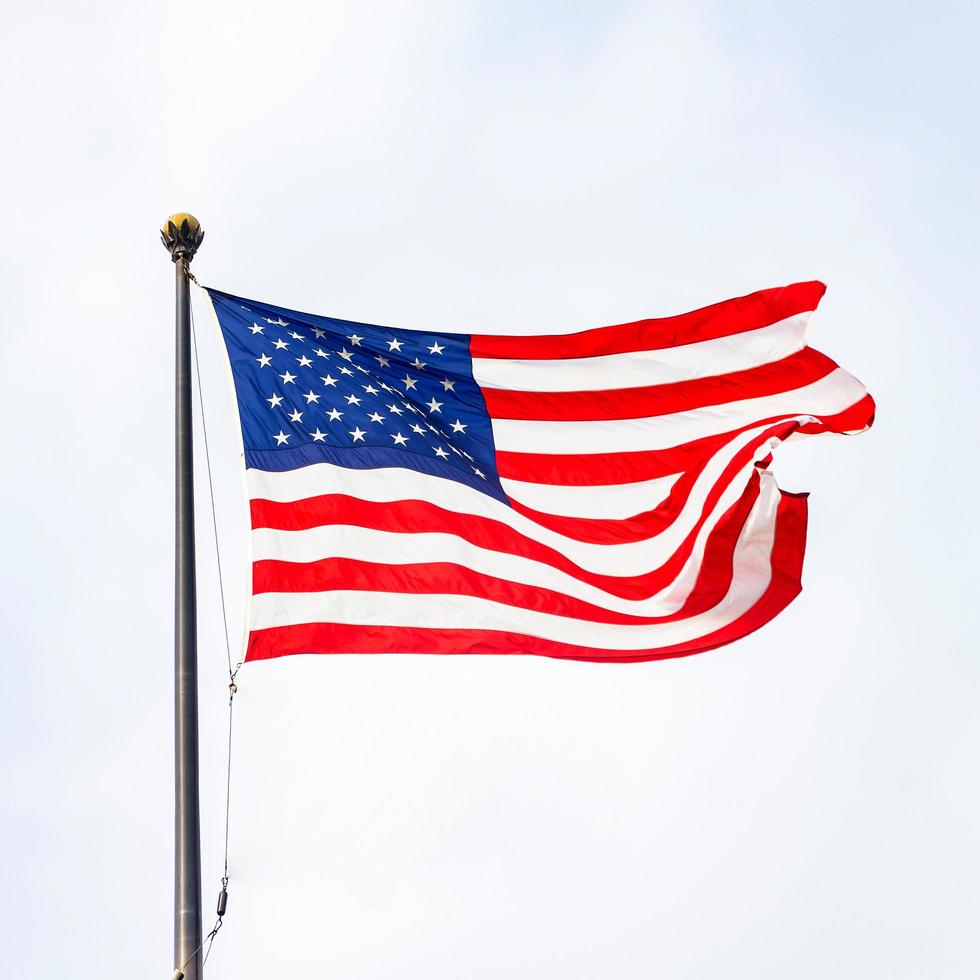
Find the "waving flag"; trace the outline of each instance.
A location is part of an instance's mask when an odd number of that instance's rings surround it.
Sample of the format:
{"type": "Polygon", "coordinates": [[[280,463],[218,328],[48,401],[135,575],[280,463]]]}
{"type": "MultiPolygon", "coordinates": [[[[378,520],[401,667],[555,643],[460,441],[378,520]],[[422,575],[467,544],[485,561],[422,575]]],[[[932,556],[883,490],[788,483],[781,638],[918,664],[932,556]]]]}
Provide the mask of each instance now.
{"type": "Polygon", "coordinates": [[[524,653],[579,660],[640,661],[695,653],[733,641],[768,622],[799,593],[806,527],[806,497],[780,492],[768,468],[772,451],[781,441],[810,434],[859,432],[873,422],[874,402],[857,380],[806,344],[806,323],[825,290],[814,282],[761,291],[683,315],[551,336],[483,336],[389,328],[312,315],[207,290],[228,350],[239,407],[251,508],[253,573],[247,660],[297,653],[524,653]]]}

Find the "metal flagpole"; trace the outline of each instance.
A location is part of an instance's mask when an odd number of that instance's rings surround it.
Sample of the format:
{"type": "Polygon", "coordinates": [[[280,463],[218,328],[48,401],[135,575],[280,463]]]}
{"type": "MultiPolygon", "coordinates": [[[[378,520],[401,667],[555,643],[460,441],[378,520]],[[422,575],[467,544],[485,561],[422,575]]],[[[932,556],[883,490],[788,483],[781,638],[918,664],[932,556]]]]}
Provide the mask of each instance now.
{"type": "Polygon", "coordinates": [[[191,371],[190,301],[188,267],[204,236],[196,217],[182,213],[171,216],[163,227],[162,238],[175,263],[176,277],[176,492],[175,643],[175,854],[174,937],[175,977],[182,976],[189,980],[200,980],[203,976],[201,948],[202,942],[197,667],[196,596],[191,371]]]}

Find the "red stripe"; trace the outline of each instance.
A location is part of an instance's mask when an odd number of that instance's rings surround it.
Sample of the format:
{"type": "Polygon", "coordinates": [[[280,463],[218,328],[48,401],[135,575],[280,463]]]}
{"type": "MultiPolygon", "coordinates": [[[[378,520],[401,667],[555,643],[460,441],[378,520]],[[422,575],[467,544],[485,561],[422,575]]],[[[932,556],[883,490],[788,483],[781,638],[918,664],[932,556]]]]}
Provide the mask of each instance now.
{"type": "Polygon", "coordinates": [[[721,448],[734,433],[721,433],[668,449],[596,454],[541,454],[496,450],[497,471],[501,478],[551,485],[580,486],[605,486],[614,483],[632,483],[681,473],[698,466],[721,448]]]}
{"type": "Polygon", "coordinates": [[[640,625],[680,620],[714,607],[726,595],[732,580],[733,556],[738,537],[758,496],[757,492],[749,492],[729,510],[709,536],[697,580],[682,608],[669,616],[647,617],[616,612],[556,591],[514,582],[451,563],[382,564],[351,559],[331,558],[305,563],[261,559],[253,564],[253,594],[273,592],[325,592],[337,590],[356,590],[383,593],[425,594],[451,594],[481,597],[516,607],[596,622],[640,625]]]}
{"type": "Polygon", "coordinates": [[[252,661],[300,653],[532,654],[562,659],[613,662],[636,662],[683,656],[709,650],[734,641],[754,631],[772,619],[799,594],[806,528],[806,500],[802,497],[783,493],[778,510],[776,535],[772,557],[772,579],[762,598],[747,612],[726,627],[687,642],[657,649],[625,651],[611,651],[562,643],[521,634],[495,631],[384,627],[326,623],[317,623],[257,630],[250,634],[246,659],[252,661]]]}
{"type": "MultiPolygon", "coordinates": [[[[661,533],[675,521],[687,504],[691,492],[703,469],[703,463],[689,468],[678,478],[667,498],[652,510],[625,518],[594,518],[562,516],[538,511],[510,498],[512,508],[541,526],[578,541],[596,544],[619,544],[647,540],[661,533]]],[[[702,514],[706,514],[740,471],[751,461],[759,446],[775,435],[782,438],[793,426],[785,422],[763,431],[733,456],[716,479],[702,509],[702,514]]]]}
{"type": "MultiPolygon", "coordinates": [[[[534,509],[508,496],[512,509],[541,526],[578,541],[596,544],[619,544],[647,540],[660,533],[674,521],[684,508],[702,467],[692,467],[678,478],[667,498],[652,509],[626,518],[593,518],[556,515],[534,509]]],[[[745,457],[755,450],[755,444],[736,456],[739,462],[734,469],[744,464],[745,457]]],[[[715,483],[728,483],[723,474],[715,483]]],[[[592,492],[601,494],[601,489],[592,492]]],[[[731,464],[725,471],[732,469],[731,464]]]]}
{"type": "MultiPolygon", "coordinates": [[[[543,484],[573,486],[601,486],[610,484],[612,473],[615,484],[637,482],[680,473],[703,462],[704,458],[715,453],[736,434],[754,426],[777,422],[779,419],[761,419],[734,430],[662,450],[590,454],[537,454],[497,450],[496,455],[498,472],[501,478],[543,484]]],[[[875,406],[871,397],[867,395],[854,405],[837,414],[819,417],[818,421],[801,426],[795,422],[787,423],[792,430],[810,434],[829,432],[843,433],[860,431],[873,423],[875,406]]]]}
{"type": "Polygon", "coordinates": [[[792,316],[815,309],[826,289],[821,282],[807,282],[757,292],[746,296],[728,300],[679,316],[642,320],[567,334],[525,337],[473,335],[469,346],[473,358],[549,359],[585,357],[674,347],[727,336],[767,326],[792,316]]]}
{"type": "Polygon", "coordinates": [[[800,426],[798,432],[802,434],[819,434],[829,431],[839,433],[853,433],[860,432],[870,427],[874,421],[876,410],[876,405],[871,395],[866,395],[854,405],[832,417],[823,417],[819,421],[800,426]]]}
{"type": "Polygon", "coordinates": [[[498,419],[558,421],[590,421],[649,418],[781,393],[816,382],[837,368],[836,363],[816,350],[806,348],[781,360],[742,371],[711,377],[646,387],[582,392],[527,392],[488,388],[482,390],[490,417],[498,419]]]}

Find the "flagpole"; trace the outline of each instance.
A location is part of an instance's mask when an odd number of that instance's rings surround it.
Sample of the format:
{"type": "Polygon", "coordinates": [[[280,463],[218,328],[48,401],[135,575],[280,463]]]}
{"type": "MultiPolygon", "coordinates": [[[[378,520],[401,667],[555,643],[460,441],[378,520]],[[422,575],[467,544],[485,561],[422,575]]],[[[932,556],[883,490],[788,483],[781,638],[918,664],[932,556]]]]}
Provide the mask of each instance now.
{"type": "Polygon", "coordinates": [[[204,236],[198,220],[189,214],[172,215],[163,226],[162,239],[174,261],[176,274],[176,460],[175,583],[175,810],[174,977],[201,980],[203,973],[201,952],[202,938],[198,725],[196,594],[193,463],[189,265],[204,236]]]}

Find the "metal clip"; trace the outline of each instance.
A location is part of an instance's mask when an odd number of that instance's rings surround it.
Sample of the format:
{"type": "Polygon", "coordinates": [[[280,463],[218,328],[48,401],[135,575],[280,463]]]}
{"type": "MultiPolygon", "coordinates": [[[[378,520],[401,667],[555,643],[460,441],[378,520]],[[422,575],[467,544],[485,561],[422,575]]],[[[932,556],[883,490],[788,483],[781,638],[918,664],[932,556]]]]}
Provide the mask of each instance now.
{"type": "Polygon", "coordinates": [[[226,911],[228,902],[228,896],[227,887],[228,879],[223,877],[222,882],[222,888],[219,894],[216,913],[220,921],[226,911]]]}

